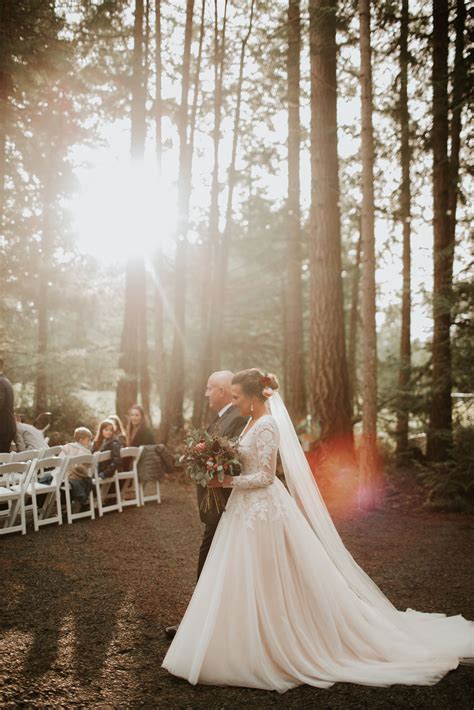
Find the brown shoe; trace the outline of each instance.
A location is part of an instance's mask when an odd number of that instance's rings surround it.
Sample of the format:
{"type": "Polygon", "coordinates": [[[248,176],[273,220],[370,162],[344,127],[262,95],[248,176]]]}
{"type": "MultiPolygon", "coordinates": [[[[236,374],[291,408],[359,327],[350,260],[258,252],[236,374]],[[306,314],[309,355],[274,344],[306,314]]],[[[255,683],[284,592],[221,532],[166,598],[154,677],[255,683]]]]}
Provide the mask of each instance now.
{"type": "Polygon", "coordinates": [[[177,630],[178,630],[179,624],[175,624],[177,625],[167,627],[166,626],[165,631],[167,638],[172,639],[173,639],[176,634],[177,630]]]}

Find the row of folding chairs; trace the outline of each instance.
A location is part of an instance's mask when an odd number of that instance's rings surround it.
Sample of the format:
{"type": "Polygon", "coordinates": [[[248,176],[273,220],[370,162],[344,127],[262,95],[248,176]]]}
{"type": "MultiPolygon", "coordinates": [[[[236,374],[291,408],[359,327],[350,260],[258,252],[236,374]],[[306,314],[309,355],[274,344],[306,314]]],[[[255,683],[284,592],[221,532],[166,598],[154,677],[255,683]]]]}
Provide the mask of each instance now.
{"type": "Polygon", "coordinates": [[[55,456],[59,455],[62,449],[61,445],[60,446],[48,447],[41,449],[30,449],[20,452],[0,453],[0,464],[15,462],[29,462],[34,459],[38,459],[55,456]]]}
{"type": "Polygon", "coordinates": [[[112,477],[103,478],[99,477],[99,464],[111,458],[111,452],[101,452],[72,457],[59,456],[61,446],[44,450],[7,454],[0,462],[0,534],[19,532],[26,534],[27,515],[31,513],[35,532],[43,525],[54,523],[61,525],[63,521],[62,500],[64,497],[68,524],[79,518],[95,518],[96,510],[100,518],[106,512],[119,511],[128,506],[141,506],[150,501],[161,502],[159,482],[152,482],[154,489],[152,493],[145,494],[144,486],[139,482],[137,466],[143,447],[126,447],[121,450],[121,457],[126,461],[125,470],[114,473],[112,477]],[[74,511],[69,479],[72,469],[80,465],[86,467],[91,478],[92,488],[89,494],[88,506],[78,511],[74,511]]]}

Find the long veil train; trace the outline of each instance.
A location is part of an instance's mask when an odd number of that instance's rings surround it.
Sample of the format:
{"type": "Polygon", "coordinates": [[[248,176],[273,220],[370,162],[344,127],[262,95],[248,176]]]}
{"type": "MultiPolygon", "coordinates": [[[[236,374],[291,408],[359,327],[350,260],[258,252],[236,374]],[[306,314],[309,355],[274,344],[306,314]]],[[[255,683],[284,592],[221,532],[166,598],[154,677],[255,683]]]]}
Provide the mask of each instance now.
{"type": "MultiPolygon", "coordinates": [[[[391,622],[406,630],[407,626],[418,634],[424,636],[438,630],[440,621],[448,621],[444,615],[415,612],[409,608],[405,613],[397,610],[373,581],[357,564],[343,543],[338,533],[319,491],[318,487],[302,449],[285,405],[277,391],[269,399],[270,411],[278,426],[280,437],[279,449],[287,484],[291,494],[331,560],[342,575],[353,592],[373,608],[390,617],[391,622]]],[[[462,656],[464,662],[474,662],[474,624],[460,617],[451,617],[451,621],[460,623],[452,624],[453,637],[452,642],[458,656],[460,638],[455,631],[466,631],[465,624],[470,624],[472,631],[467,634],[461,634],[465,639],[462,656]]],[[[451,645],[446,637],[444,646],[451,645]]]]}

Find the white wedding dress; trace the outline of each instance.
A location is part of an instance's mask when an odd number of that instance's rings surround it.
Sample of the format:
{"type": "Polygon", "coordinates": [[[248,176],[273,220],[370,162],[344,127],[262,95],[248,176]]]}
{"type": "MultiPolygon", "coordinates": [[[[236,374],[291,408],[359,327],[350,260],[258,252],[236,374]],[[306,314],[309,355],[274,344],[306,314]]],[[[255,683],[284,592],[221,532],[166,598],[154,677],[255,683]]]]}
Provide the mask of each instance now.
{"type": "MultiPolygon", "coordinates": [[[[352,559],[334,530],[328,544],[329,533],[316,529],[301,502],[301,490],[293,491],[294,498],[275,475],[280,430],[274,418],[266,414],[241,436],[239,447],[243,466],[242,475],[234,480],[233,490],[216,532],[208,557],[188,607],[162,665],[171,673],[195,683],[252,687],[283,692],[302,683],[326,689],[337,681],[380,686],[395,684],[435,684],[444,674],[458,666],[460,659],[474,656],[474,624],[462,617],[397,611],[352,559]]],[[[282,456],[287,476],[292,464],[282,456]]]]}

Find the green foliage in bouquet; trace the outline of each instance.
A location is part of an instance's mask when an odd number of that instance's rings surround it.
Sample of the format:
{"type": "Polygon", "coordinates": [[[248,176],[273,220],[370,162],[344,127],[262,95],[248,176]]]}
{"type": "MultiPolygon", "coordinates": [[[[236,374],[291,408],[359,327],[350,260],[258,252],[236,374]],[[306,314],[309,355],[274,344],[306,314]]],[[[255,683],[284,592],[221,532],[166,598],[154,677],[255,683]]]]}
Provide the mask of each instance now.
{"type": "Polygon", "coordinates": [[[177,457],[177,464],[183,467],[188,476],[202,487],[206,487],[213,477],[217,476],[218,480],[222,481],[225,475],[239,475],[241,471],[241,464],[238,457],[237,445],[225,437],[213,437],[204,430],[192,429],[187,435],[185,442],[185,451],[177,457]]]}

